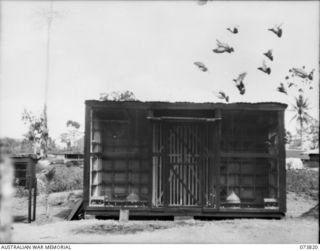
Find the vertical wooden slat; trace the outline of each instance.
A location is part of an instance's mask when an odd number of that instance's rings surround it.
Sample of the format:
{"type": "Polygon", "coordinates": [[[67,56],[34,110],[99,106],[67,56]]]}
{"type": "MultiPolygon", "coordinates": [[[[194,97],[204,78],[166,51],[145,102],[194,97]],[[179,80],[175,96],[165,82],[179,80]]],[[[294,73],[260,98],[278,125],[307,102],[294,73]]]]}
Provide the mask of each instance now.
{"type": "MultiPolygon", "coordinates": [[[[184,161],[183,172],[183,178],[184,182],[188,187],[188,184],[186,180],[186,173],[187,163],[186,165],[187,161],[187,149],[185,149],[184,152],[184,158],[183,163],[184,161]]],[[[190,127],[186,127],[185,134],[184,138],[185,138],[186,143],[188,146],[188,128],[190,127]]],[[[187,190],[188,189],[184,188],[184,205],[187,205],[187,197],[186,199],[187,190]]]]}
{"type": "Polygon", "coordinates": [[[181,178],[183,166],[183,150],[184,146],[183,142],[184,138],[183,140],[183,134],[184,128],[182,125],[180,128],[180,138],[182,138],[181,142],[180,155],[180,159],[179,172],[178,174],[180,182],[179,181],[180,186],[179,189],[180,187],[179,200],[179,204],[182,205],[183,199],[183,190],[184,188],[181,181],[181,178]]]}
{"type": "Polygon", "coordinates": [[[164,166],[163,159],[163,151],[164,153],[163,146],[163,127],[161,123],[159,126],[159,146],[160,160],[159,164],[160,166],[159,171],[160,169],[159,178],[160,193],[159,191],[160,199],[160,201],[163,206],[164,200],[163,181],[164,177],[163,176],[163,164],[164,166]]]}
{"type": "MultiPolygon", "coordinates": [[[[157,157],[153,156],[152,159],[152,170],[153,168],[152,174],[153,172],[152,178],[153,182],[152,180],[152,204],[155,206],[157,206],[157,196],[158,198],[157,191],[158,187],[157,178],[157,157]]],[[[154,155],[156,152],[156,124],[151,124],[152,128],[152,151],[154,155]]]]}
{"type": "MultiPolygon", "coordinates": [[[[192,163],[191,174],[191,178],[192,194],[195,194],[195,179],[194,174],[195,166],[196,156],[195,158],[196,152],[196,148],[193,138],[191,138],[192,152],[192,163]]],[[[192,204],[193,206],[195,202],[193,197],[191,198],[192,204]]]]}
{"type": "MultiPolygon", "coordinates": [[[[177,164],[177,174],[179,174],[180,165],[181,159],[181,141],[182,140],[178,139],[178,144],[177,155],[178,159],[177,164]]],[[[176,185],[176,189],[177,199],[176,204],[178,205],[180,201],[180,182],[177,176],[176,179],[177,183],[176,185]]],[[[177,135],[180,135],[180,127],[178,126],[177,125],[176,130],[177,135]]]]}
{"type": "Polygon", "coordinates": [[[162,183],[164,198],[164,206],[167,207],[168,207],[169,202],[168,197],[169,190],[168,192],[168,186],[169,168],[169,163],[170,165],[168,150],[168,146],[169,142],[168,137],[169,139],[169,133],[168,128],[169,130],[167,123],[163,124],[163,126],[164,130],[163,131],[163,137],[164,143],[163,141],[164,146],[163,165],[163,183],[162,183]]]}
{"type": "MultiPolygon", "coordinates": [[[[221,120],[218,120],[216,123],[215,132],[215,136],[216,136],[214,140],[215,144],[214,143],[215,147],[214,152],[215,152],[214,161],[214,166],[215,180],[214,178],[216,190],[215,194],[216,202],[216,207],[219,211],[220,207],[220,192],[221,188],[220,181],[220,155],[221,135],[221,120]]],[[[217,109],[215,115],[216,118],[222,118],[222,114],[220,109],[217,109]]]]}
{"type": "MultiPolygon", "coordinates": [[[[172,187],[174,196],[173,204],[175,204],[176,205],[178,201],[177,192],[177,187],[178,181],[176,175],[174,175],[173,178],[173,189],[172,187]]],[[[179,141],[176,136],[175,134],[174,136],[174,151],[175,155],[174,162],[177,163],[178,163],[179,159],[178,158],[178,147],[179,141]]],[[[175,164],[175,168],[176,166],[178,164],[175,164]]]]}

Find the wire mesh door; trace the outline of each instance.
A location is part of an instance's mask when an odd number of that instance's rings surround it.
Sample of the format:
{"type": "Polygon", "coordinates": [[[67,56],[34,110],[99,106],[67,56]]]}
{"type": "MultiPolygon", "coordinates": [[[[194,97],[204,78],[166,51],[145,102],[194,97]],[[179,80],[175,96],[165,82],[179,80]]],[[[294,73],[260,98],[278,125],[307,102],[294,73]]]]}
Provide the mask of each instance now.
{"type": "Polygon", "coordinates": [[[167,158],[166,167],[168,170],[168,184],[167,193],[168,206],[199,206],[201,205],[204,192],[203,189],[204,173],[206,172],[206,168],[204,160],[205,152],[204,143],[205,145],[204,131],[201,125],[195,124],[184,124],[172,124],[168,126],[166,150],[167,158]]]}
{"type": "Polygon", "coordinates": [[[170,123],[164,124],[160,123],[153,125],[153,206],[201,206],[206,199],[208,192],[208,172],[209,160],[207,147],[208,143],[207,131],[205,126],[200,124],[186,123],[170,123]]]}

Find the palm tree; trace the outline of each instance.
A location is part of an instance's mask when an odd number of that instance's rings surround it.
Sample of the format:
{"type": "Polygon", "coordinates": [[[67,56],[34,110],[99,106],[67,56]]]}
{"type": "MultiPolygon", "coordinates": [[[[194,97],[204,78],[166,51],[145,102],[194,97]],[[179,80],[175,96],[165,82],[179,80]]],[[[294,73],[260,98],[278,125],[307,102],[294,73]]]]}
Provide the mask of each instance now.
{"type": "Polygon", "coordinates": [[[304,125],[308,125],[312,118],[307,112],[310,108],[309,100],[306,98],[301,94],[300,93],[298,97],[295,97],[295,102],[292,106],[292,110],[291,111],[295,112],[295,114],[292,118],[291,121],[294,120],[299,124],[299,129],[301,144],[301,149],[302,147],[303,135],[303,131],[304,125]]]}

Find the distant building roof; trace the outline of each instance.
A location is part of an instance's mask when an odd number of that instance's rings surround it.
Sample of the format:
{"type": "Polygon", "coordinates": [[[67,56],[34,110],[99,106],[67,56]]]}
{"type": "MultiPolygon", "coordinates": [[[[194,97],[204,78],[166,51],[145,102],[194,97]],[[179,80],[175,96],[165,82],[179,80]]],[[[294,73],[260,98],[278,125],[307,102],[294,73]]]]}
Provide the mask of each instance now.
{"type": "Polygon", "coordinates": [[[308,154],[307,154],[301,150],[293,149],[287,149],[286,152],[286,157],[289,158],[299,158],[303,160],[308,160],[309,158],[308,154]]]}
{"type": "Polygon", "coordinates": [[[28,153],[19,153],[17,154],[11,154],[8,156],[15,158],[23,158],[28,157],[36,159],[40,159],[39,158],[36,154],[28,153]]]}
{"type": "Polygon", "coordinates": [[[59,155],[72,154],[76,154],[81,155],[85,153],[81,152],[78,152],[74,151],[76,152],[68,151],[62,151],[60,152],[50,152],[47,154],[59,155]]]}
{"type": "Polygon", "coordinates": [[[312,154],[319,154],[319,148],[317,149],[309,150],[302,153],[305,154],[309,155],[312,154]]]}

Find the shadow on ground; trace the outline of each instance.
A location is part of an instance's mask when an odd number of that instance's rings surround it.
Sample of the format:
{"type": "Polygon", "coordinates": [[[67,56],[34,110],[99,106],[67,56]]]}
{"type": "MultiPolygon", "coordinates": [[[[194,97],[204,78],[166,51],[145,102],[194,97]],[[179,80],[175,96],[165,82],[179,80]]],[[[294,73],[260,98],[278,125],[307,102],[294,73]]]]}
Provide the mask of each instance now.
{"type": "Polygon", "coordinates": [[[75,234],[135,234],[141,232],[150,232],[172,228],[176,227],[191,226],[201,226],[205,224],[203,222],[193,221],[187,222],[189,221],[182,221],[180,222],[162,222],[148,223],[144,222],[134,223],[130,222],[126,223],[120,223],[114,222],[91,225],[82,227],[81,229],[74,229],[72,232],[75,234]]]}

